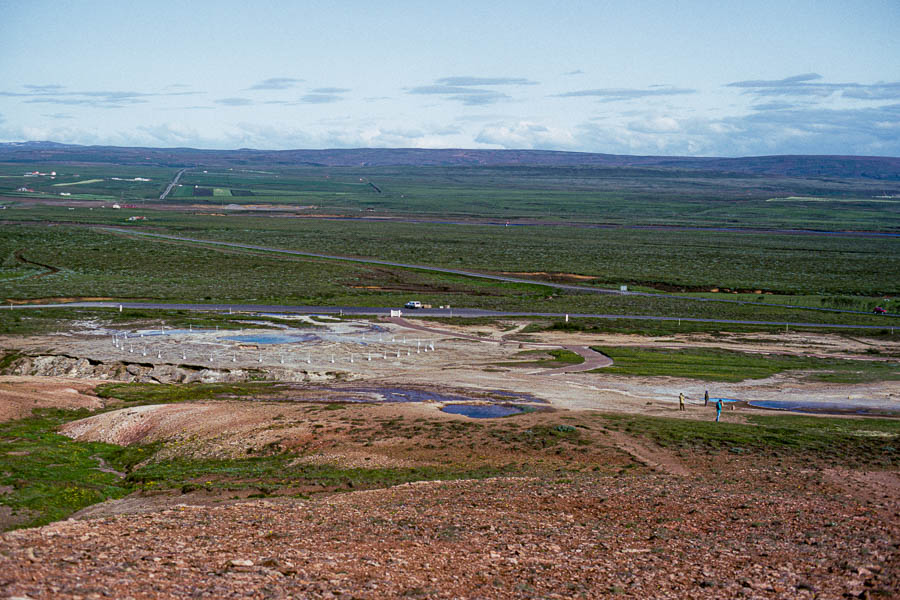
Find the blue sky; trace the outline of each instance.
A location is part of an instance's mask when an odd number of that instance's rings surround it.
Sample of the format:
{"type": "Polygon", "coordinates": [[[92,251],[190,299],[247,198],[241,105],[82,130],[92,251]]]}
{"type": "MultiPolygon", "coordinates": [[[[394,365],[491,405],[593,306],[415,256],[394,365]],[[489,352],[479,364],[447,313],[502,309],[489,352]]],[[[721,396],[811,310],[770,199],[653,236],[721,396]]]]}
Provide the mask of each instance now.
{"type": "Polygon", "coordinates": [[[67,143],[217,148],[457,147],[474,148],[529,148],[632,154],[719,156],[786,154],[844,154],[900,156],[900,4],[897,0],[819,1],[496,1],[239,1],[141,2],[0,0],[0,141],[49,140],[67,143]]]}

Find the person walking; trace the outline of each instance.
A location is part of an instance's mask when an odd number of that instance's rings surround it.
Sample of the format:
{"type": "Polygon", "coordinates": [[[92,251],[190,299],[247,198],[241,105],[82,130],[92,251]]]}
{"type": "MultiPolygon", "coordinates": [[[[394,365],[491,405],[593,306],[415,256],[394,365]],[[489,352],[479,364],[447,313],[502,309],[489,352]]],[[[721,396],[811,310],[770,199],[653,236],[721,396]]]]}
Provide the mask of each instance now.
{"type": "Polygon", "coordinates": [[[719,422],[720,420],[721,413],[723,408],[723,402],[721,398],[719,398],[716,402],[716,422],[719,422]]]}
{"type": "Polygon", "coordinates": [[[685,411],[685,397],[683,393],[680,393],[679,398],[679,411],[685,411]]]}
{"type": "Polygon", "coordinates": [[[708,390],[706,390],[704,394],[704,406],[707,406],[709,402],[709,397],[708,390]]]}

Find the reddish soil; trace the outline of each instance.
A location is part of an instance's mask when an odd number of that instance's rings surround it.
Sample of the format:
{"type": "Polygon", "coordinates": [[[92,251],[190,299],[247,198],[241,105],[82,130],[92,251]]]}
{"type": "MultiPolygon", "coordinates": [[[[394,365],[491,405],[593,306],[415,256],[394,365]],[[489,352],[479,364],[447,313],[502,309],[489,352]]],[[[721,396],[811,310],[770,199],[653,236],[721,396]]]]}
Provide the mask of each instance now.
{"type": "Polygon", "coordinates": [[[884,520],[875,509],[812,477],[793,477],[790,486],[778,474],[731,463],[728,476],[690,479],[644,473],[615,477],[577,476],[573,479],[501,479],[410,484],[387,489],[348,493],[312,501],[264,500],[217,506],[180,506],[157,513],[64,522],[0,535],[0,592],[7,597],[56,598],[424,598],[788,598],[895,597],[898,592],[897,519],[884,520]]]}
{"type": "Polygon", "coordinates": [[[90,380],[48,377],[44,378],[9,376],[0,376],[0,422],[26,417],[36,408],[59,408],[76,409],[80,408],[97,409],[103,407],[103,401],[91,393],[98,382],[90,380]]]}

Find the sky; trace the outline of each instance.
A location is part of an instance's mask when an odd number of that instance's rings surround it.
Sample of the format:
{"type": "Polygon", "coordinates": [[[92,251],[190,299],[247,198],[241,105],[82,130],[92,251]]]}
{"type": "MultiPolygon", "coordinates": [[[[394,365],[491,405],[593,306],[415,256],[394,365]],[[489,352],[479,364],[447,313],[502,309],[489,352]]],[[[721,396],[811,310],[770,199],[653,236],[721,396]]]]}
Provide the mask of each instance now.
{"type": "Polygon", "coordinates": [[[900,156],[900,0],[717,0],[469,1],[404,0],[186,1],[0,0],[0,142],[47,141],[92,145],[271,149],[383,147],[537,149],[641,155],[726,156],[809,154],[900,156]]]}

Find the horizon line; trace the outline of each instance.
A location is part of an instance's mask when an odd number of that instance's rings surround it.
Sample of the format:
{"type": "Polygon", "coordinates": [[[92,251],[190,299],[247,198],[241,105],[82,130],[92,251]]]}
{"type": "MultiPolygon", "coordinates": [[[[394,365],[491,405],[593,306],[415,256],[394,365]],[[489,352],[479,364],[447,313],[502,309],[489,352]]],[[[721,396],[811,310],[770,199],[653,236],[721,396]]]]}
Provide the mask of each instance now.
{"type": "Polygon", "coordinates": [[[315,148],[291,148],[285,149],[241,147],[237,148],[208,148],[188,146],[125,146],[109,144],[83,144],[60,142],[49,140],[28,140],[24,141],[0,141],[0,146],[53,145],[63,147],[135,149],[164,150],[188,150],[204,152],[298,152],[375,151],[379,150],[390,151],[443,152],[451,151],[488,152],[573,154],[641,158],[689,159],[710,159],[735,160],[755,158],[817,157],[832,158],[861,158],[900,159],[900,156],[849,154],[778,154],[731,156],[713,155],[620,154],[577,150],[562,150],[531,148],[476,148],[456,147],[434,148],[371,146],[315,148]]]}

